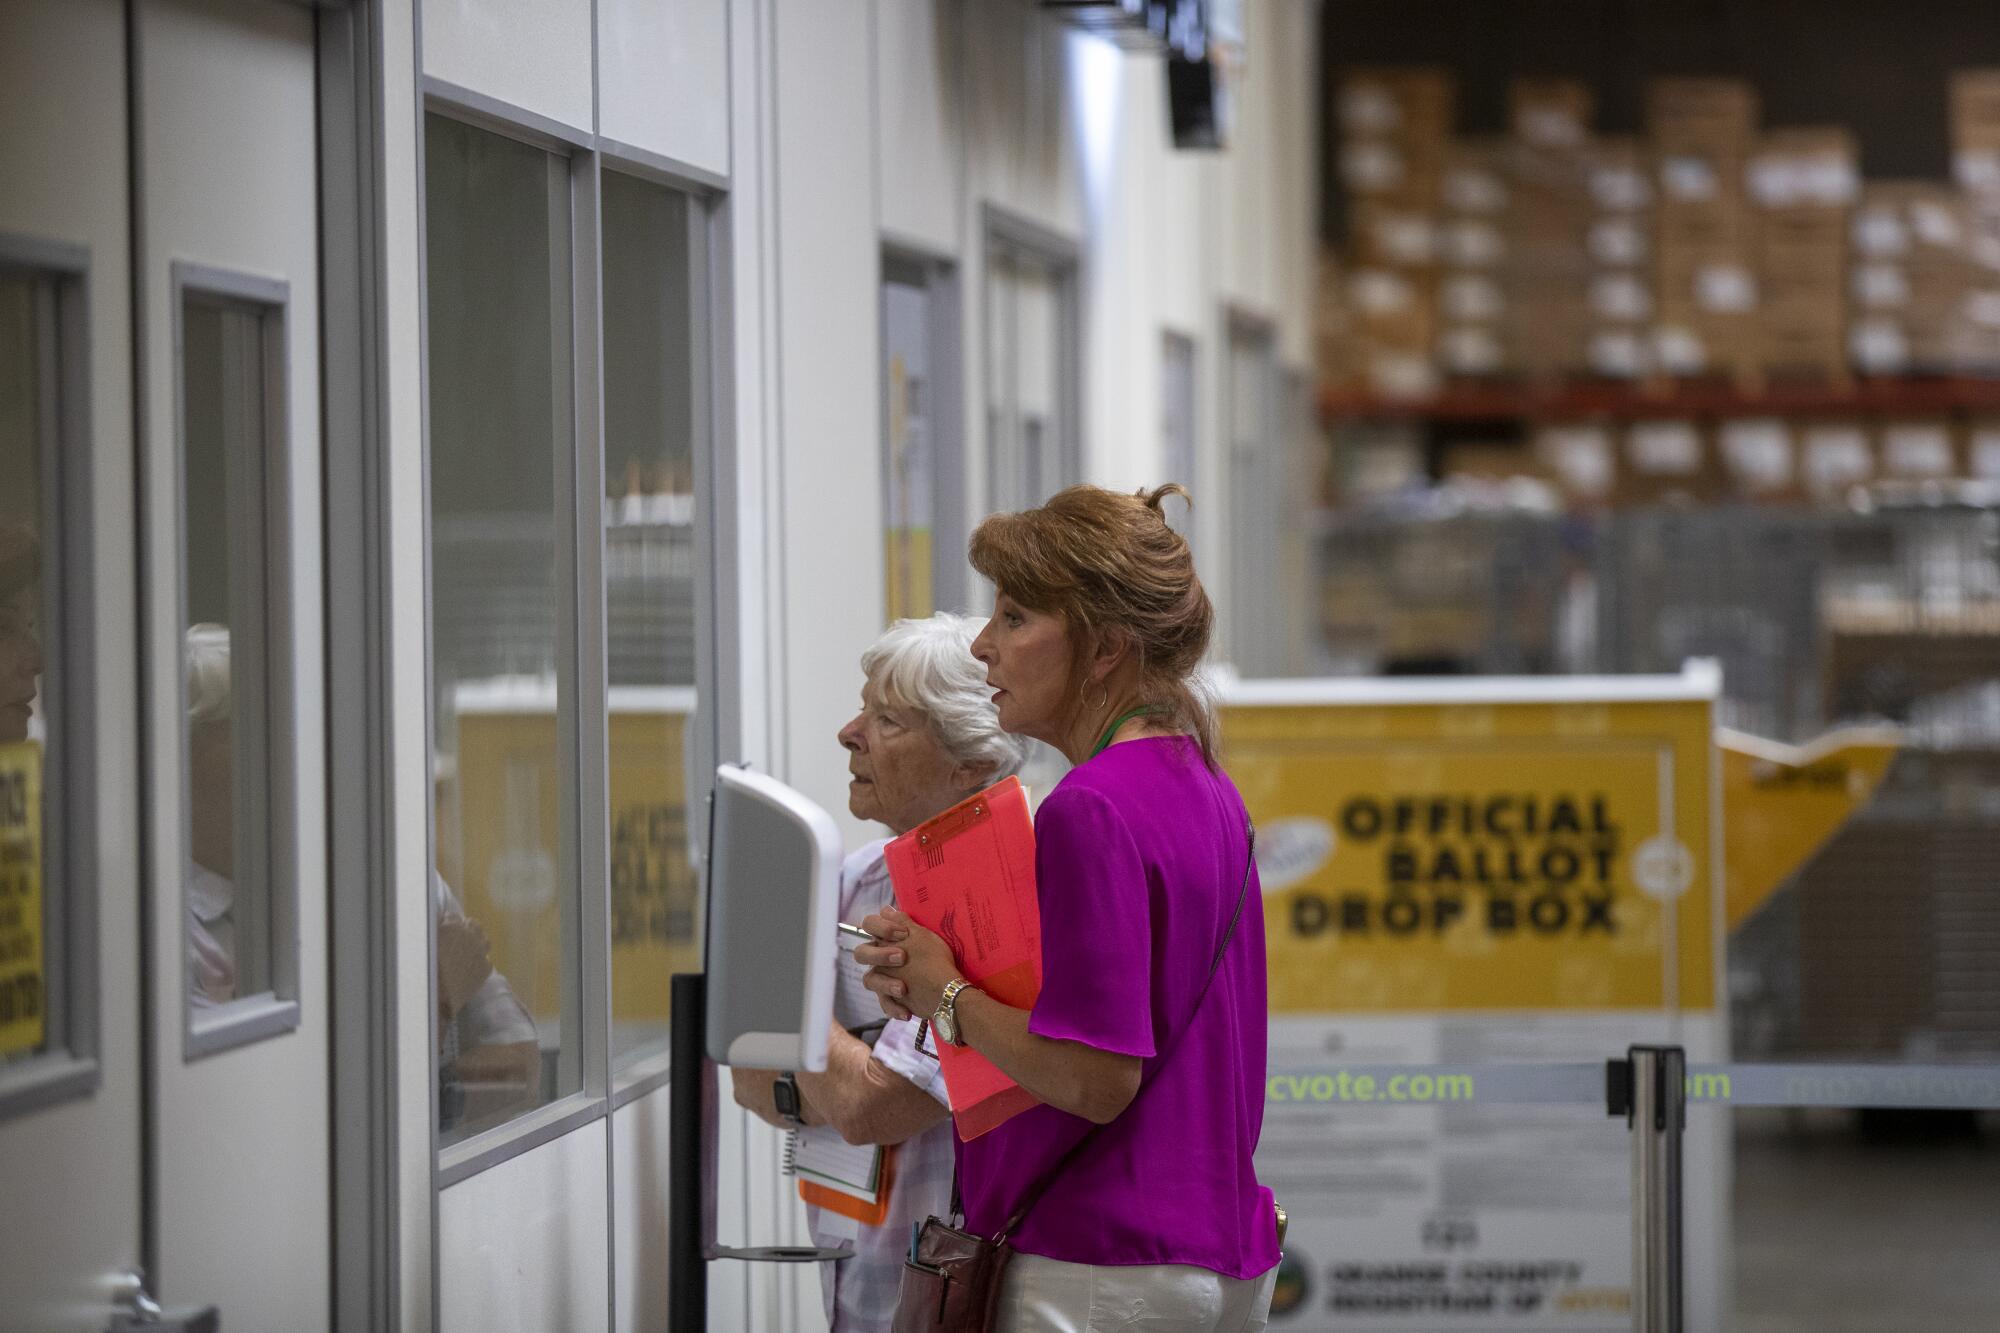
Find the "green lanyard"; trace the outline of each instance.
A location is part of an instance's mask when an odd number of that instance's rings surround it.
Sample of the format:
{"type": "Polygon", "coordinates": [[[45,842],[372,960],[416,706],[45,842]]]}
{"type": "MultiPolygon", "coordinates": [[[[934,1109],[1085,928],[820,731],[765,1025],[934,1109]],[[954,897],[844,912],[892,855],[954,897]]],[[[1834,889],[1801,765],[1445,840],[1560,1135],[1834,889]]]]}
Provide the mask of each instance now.
{"type": "Polygon", "coordinates": [[[1089,758],[1094,758],[1110,746],[1118,730],[1126,723],[1137,718],[1163,711],[1155,706],[1142,706],[1128,711],[1114,720],[1103,734],[1089,758]]]}

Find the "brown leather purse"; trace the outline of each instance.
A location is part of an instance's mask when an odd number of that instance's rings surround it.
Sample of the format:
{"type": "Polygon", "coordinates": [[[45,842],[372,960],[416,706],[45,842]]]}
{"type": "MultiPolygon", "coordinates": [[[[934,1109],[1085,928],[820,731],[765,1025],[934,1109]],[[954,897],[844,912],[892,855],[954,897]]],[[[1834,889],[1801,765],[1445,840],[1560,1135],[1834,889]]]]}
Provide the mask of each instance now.
{"type": "MultiPolygon", "coordinates": [[[[998,1234],[987,1240],[934,1215],[923,1223],[904,1269],[891,1333],[993,1333],[1004,1273],[1014,1253],[1007,1241],[1045,1192],[1094,1139],[1101,1126],[1094,1125],[1032,1187],[998,1234]]],[[[1248,829],[1249,855],[1235,912],[1211,962],[1210,971],[1188,1019],[1153,1066],[1154,1079],[1197,1015],[1241,918],[1254,857],[1255,832],[1248,829]]],[[[951,1212],[962,1218],[955,1175],[951,1212]]]]}

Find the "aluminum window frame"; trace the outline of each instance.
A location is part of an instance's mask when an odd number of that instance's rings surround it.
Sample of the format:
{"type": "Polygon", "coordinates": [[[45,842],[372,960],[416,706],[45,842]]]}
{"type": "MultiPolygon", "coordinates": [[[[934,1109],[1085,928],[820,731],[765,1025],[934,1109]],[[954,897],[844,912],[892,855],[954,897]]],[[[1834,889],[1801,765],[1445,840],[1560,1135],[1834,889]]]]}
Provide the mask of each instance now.
{"type": "Polygon", "coordinates": [[[1268,612],[1281,594],[1272,583],[1283,564],[1275,534],[1281,523],[1280,517],[1256,506],[1276,493],[1289,440],[1287,436],[1279,327],[1274,317],[1238,305],[1225,304],[1221,313],[1221,358],[1218,367],[1218,460],[1227,502],[1222,508],[1227,524],[1229,619],[1224,644],[1226,659],[1246,676],[1262,676],[1257,654],[1283,642],[1283,616],[1268,612]],[[1237,436],[1237,413],[1243,402],[1237,383],[1238,351],[1246,345],[1254,347],[1260,360],[1262,435],[1253,454],[1237,436]],[[1259,554],[1250,535],[1264,529],[1274,534],[1270,546],[1259,554]]]}
{"type": "MultiPolygon", "coordinates": [[[[992,512],[1001,489],[999,482],[1000,453],[990,435],[998,350],[993,346],[993,274],[996,258],[1046,269],[1056,293],[1057,321],[1055,407],[1060,438],[1054,452],[1057,474],[1054,486],[1043,485],[1048,494],[1084,479],[1086,457],[1082,359],[1084,344],[1082,248],[1074,239],[990,203],[982,204],[981,304],[982,366],[989,434],[986,444],[984,512],[992,512]]],[[[1018,303],[1008,309],[1008,340],[1014,351],[1014,375],[1008,393],[1011,419],[1019,420],[1018,303]]],[[[1028,504],[1040,504],[1045,496],[1027,496],[1028,504]]]]}
{"type": "MultiPolygon", "coordinates": [[[[296,614],[282,590],[290,586],[294,532],[288,511],[290,382],[288,322],[295,310],[284,280],[175,259],[169,273],[172,330],[177,628],[183,633],[189,623],[187,462],[189,455],[186,390],[185,315],[190,301],[254,317],[260,366],[259,438],[245,450],[259,465],[254,487],[262,499],[253,546],[261,559],[246,563],[230,555],[231,584],[248,565],[254,565],[254,594],[244,601],[248,626],[230,623],[233,759],[239,763],[246,750],[258,756],[262,773],[233,772],[237,847],[250,849],[270,888],[265,903],[243,894],[236,901],[253,907],[236,936],[239,959],[247,937],[269,940],[269,986],[206,1011],[196,1011],[187,985],[181,988],[182,1060],[186,1063],[295,1031],[303,1015],[299,984],[299,847],[295,741],[272,720],[293,715],[299,665],[294,659],[292,630],[296,614]],[[262,649],[246,692],[239,646],[247,629],[262,649]],[[242,735],[246,697],[254,710],[248,747],[242,735]]],[[[178,775],[182,788],[176,811],[184,853],[191,847],[190,732],[185,706],[187,679],[184,645],[176,642],[178,775]]],[[[188,914],[188,887],[184,877],[179,896],[183,921],[188,914]]],[[[246,443],[225,436],[223,448],[246,443]]]]}
{"type": "MultiPolygon", "coordinates": [[[[575,961],[580,970],[577,1044],[582,1088],[450,1145],[444,1142],[432,1107],[432,1195],[568,1134],[667,1084],[672,1072],[663,1049],[640,1047],[615,1066],[611,1062],[609,739],[603,491],[602,177],[612,171],[689,195],[691,317],[705,364],[694,377],[695,549],[702,568],[695,583],[697,713],[687,729],[694,773],[713,773],[725,731],[732,731],[741,705],[722,657],[729,636],[718,621],[726,546],[715,499],[731,433],[732,374],[721,350],[733,345],[727,273],[729,218],[726,177],[580,130],[477,92],[424,75],[419,100],[419,251],[429,246],[428,177],[422,142],[433,114],[540,149],[568,165],[572,437],[568,462],[558,459],[558,772],[574,767],[571,797],[564,801],[565,862],[577,867],[576,891],[566,896],[564,911],[577,913],[575,961]]],[[[432,549],[428,267],[424,264],[424,458],[425,666],[427,707],[436,706],[432,549]]],[[[427,864],[437,865],[438,827],[430,803],[427,864]]],[[[431,945],[430,1009],[435,1012],[436,956],[431,945]]],[[[426,744],[435,767],[435,717],[427,725],[426,744]]],[[[689,828],[699,837],[706,821],[691,817],[689,828]]],[[[435,1084],[437,1032],[430,1040],[435,1084]]],[[[690,807],[706,797],[690,786],[690,807]]]]}
{"type": "Polygon", "coordinates": [[[48,336],[40,356],[37,436],[42,517],[57,523],[57,559],[41,562],[41,597],[60,612],[55,635],[45,635],[42,704],[52,742],[43,747],[42,877],[45,1029],[43,1050],[0,1067],[0,1121],[93,1094],[102,1082],[97,859],[94,839],[86,831],[101,825],[95,755],[97,725],[93,710],[68,702],[96,698],[96,638],[89,613],[98,583],[91,538],[93,468],[89,346],[91,257],[86,246],[0,231],[0,266],[38,280],[38,325],[48,336]],[[58,886],[55,910],[50,911],[51,884],[58,886]]]}
{"type": "Polygon", "coordinates": [[[970,533],[967,519],[963,339],[963,299],[959,266],[952,258],[902,241],[883,240],[878,285],[878,362],[883,436],[881,450],[884,533],[888,532],[891,462],[888,454],[890,409],[888,373],[887,288],[891,281],[923,289],[929,308],[929,411],[926,418],[931,440],[932,537],[931,576],[932,601],[937,610],[967,610],[972,578],[964,554],[970,533]]]}

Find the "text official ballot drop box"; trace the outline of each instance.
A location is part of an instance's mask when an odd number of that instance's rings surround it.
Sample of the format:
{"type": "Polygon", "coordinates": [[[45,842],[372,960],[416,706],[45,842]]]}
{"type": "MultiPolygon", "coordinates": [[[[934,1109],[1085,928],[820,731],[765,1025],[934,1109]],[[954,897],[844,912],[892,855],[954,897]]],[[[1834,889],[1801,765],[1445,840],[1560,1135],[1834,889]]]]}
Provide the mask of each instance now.
{"type": "MultiPolygon", "coordinates": [[[[1697,663],[1678,677],[1233,682],[1222,689],[1222,759],[1256,819],[1270,971],[1271,1071],[1257,1171],[1292,1217],[1272,1328],[1410,1333],[1444,1330],[1630,1330],[1631,1214],[1629,1129],[1597,1107],[1482,1100],[1476,1077],[1355,1078],[1342,1067],[1602,1062],[1644,1042],[1684,1045],[1691,1063],[1725,1059],[1720,822],[1712,714],[1720,675],[1697,663]]],[[[1685,1141],[1687,1327],[1720,1329],[1727,1299],[1729,1141],[1723,1116],[1692,1119],[1685,1141]]]]}

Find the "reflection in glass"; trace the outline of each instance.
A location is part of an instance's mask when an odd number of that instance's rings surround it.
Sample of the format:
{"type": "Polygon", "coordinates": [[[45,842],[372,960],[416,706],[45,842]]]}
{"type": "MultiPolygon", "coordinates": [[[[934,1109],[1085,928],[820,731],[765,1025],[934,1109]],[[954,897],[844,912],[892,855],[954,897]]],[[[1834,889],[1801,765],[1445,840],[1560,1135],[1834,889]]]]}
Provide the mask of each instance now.
{"type": "Polygon", "coordinates": [[[43,748],[54,743],[40,691],[44,652],[56,609],[43,590],[56,586],[52,564],[57,547],[47,523],[48,416],[53,405],[53,295],[47,283],[28,273],[0,268],[0,1064],[25,1059],[50,1048],[53,1036],[46,976],[50,945],[48,925],[57,919],[56,896],[61,888],[45,875],[46,824],[51,800],[43,748]]]}
{"type": "Polygon", "coordinates": [[[706,350],[695,327],[694,284],[701,279],[698,208],[686,194],[609,172],[603,177],[605,562],[609,687],[609,826],[613,1064],[625,1064],[665,1046],[671,975],[700,968],[695,869],[690,857],[688,761],[695,717],[695,575],[693,463],[706,350]]]}
{"type": "Polygon", "coordinates": [[[933,582],[934,498],[936,469],[930,352],[933,339],[931,293],[921,266],[885,262],[882,298],[885,416],[885,555],[887,620],[928,617],[936,610],[933,582]]]}
{"type": "Polygon", "coordinates": [[[266,321],[280,318],[272,309],[187,290],[181,308],[183,561],[186,817],[185,910],[187,914],[189,1003],[196,1012],[275,990],[272,915],[275,876],[270,837],[267,671],[266,460],[277,446],[266,321]]]}
{"type": "Polygon", "coordinates": [[[437,869],[431,890],[435,915],[440,1127],[448,1144],[580,1089],[578,936],[574,864],[573,777],[559,746],[562,714],[573,706],[558,629],[565,601],[558,592],[558,514],[567,494],[561,479],[573,451],[568,163],[541,150],[435,115],[427,123],[426,183],[432,653],[437,869]]]}

